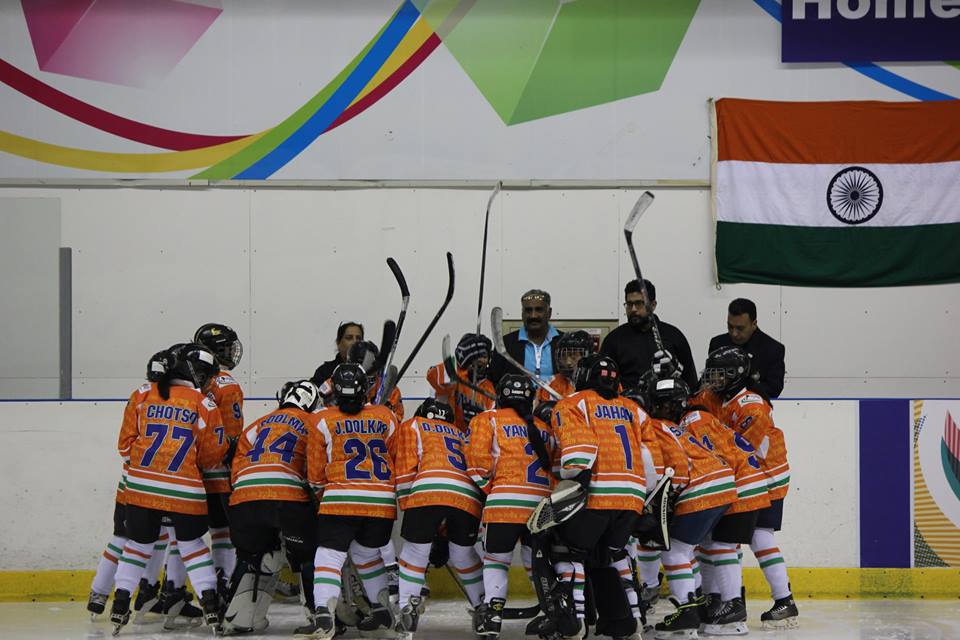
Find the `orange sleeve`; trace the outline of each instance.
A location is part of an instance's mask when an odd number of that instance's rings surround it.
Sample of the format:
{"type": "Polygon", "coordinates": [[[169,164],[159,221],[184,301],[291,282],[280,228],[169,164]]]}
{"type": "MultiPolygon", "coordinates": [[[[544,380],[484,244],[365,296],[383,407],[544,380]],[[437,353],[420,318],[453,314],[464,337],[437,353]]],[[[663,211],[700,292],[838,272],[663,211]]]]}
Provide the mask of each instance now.
{"type": "Polygon", "coordinates": [[[433,389],[435,393],[435,397],[440,398],[449,396],[454,391],[454,384],[447,376],[442,363],[432,366],[427,372],[426,377],[427,381],[433,389]]]}
{"type": "Polygon", "coordinates": [[[586,422],[586,399],[577,395],[560,401],[555,408],[554,417],[560,450],[561,464],[560,470],[562,478],[572,478],[587,469],[591,469],[595,463],[599,448],[599,444],[596,435],[586,422]]]}
{"type": "Polygon", "coordinates": [[[747,439],[761,457],[766,457],[766,448],[763,441],[768,438],[774,426],[770,413],[766,405],[757,403],[744,406],[742,412],[733,428],[747,439]]]}
{"type": "Polygon", "coordinates": [[[388,448],[395,461],[396,490],[400,508],[405,509],[410,490],[418,471],[420,458],[418,433],[419,423],[418,417],[401,423],[395,436],[388,443],[388,448]]]}
{"type": "Polygon", "coordinates": [[[125,408],[120,432],[118,440],[118,452],[125,462],[129,462],[130,452],[133,444],[136,440],[139,434],[138,420],[139,422],[138,408],[139,400],[142,394],[143,386],[141,388],[133,392],[129,398],[125,408]]]}
{"type": "Polygon", "coordinates": [[[326,421],[322,418],[317,418],[312,421],[307,440],[307,479],[315,495],[319,498],[327,482],[326,470],[327,460],[327,436],[326,421]]]}
{"type": "Polygon", "coordinates": [[[492,423],[494,419],[491,414],[485,412],[477,415],[470,421],[469,430],[469,439],[466,450],[467,471],[469,476],[484,493],[489,494],[492,487],[490,481],[493,475],[493,458],[492,451],[493,427],[492,423]]]}
{"type": "Polygon", "coordinates": [[[386,405],[395,415],[399,423],[404,421],[404,408],[402,399],[402,395],[399,389],[396,386],[391,392],[389,400],[386,405]]]}
{"type": "Polygon", "coordinates": [[[243,411],[243,393],[241,387],[237,384],[231,384],[226,387],[220,403],[218,405],[226,436],[231,439],[238,438],[243,429],[244,424],[243,411]]]}
{"type": "Polygon", "coordinates": [[[215,403],[204,397],[198,408],[200,418],[205,423],[201,429],[198,420],[196,441],[198,466],[202,470],[212,469],[222,465],[229,446],[226,440],[220,442],[217,433],[217,428],[222,427],[222,421],[220,412],[215,403]]]}

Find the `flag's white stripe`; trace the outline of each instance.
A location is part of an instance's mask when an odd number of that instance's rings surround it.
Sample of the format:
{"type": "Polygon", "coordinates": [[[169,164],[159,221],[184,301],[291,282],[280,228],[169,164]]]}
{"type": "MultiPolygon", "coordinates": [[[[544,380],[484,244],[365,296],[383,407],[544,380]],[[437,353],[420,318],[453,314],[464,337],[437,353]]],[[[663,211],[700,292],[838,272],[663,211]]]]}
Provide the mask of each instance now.
{"type": "Polygon", "coordinates": [[[721,161],[717,167],[717,221],[812,227],[889,227],[955,223],[960,222],[960,162],[920,164],[795,164],[730,161],[721,161]],[[862,166],[875,174],[883,187],[883,200],[880,209],[873,218],[859,225],[845,224],[832,215],[827,205],[827,189],[832,178],[848,166],[862,166]]]}

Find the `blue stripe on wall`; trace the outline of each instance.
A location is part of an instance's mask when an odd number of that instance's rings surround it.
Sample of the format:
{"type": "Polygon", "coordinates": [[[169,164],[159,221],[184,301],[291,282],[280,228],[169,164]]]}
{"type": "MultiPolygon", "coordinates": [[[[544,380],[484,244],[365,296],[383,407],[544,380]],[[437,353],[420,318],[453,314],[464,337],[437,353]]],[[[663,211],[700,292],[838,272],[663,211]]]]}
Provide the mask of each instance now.
{"type": "Polygon", "coordinates": [[[911,479],[910,454],[911,438],[910,400],[861,400],[859,413],[860,523],[860,567],[910,567],[911,523],[910,505],[911,479]]]}

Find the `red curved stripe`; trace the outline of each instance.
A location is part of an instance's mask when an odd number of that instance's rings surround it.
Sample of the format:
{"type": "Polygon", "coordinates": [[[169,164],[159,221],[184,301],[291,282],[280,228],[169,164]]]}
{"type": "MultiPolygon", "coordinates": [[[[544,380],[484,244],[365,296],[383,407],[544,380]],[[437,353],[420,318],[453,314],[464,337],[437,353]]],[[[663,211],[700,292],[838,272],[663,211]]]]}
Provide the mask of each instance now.
{"type": "Polygon", "coordinates": [[[419,66],[437,47],[442,41],[434,32],[424,42],[411,57],[402,64],[378,86],[373,89],[365,96],[343,111],[340,115],[325,131],[329,131],[343,124],[358,115],[385,95],[395,87],[419,66]]]}
{"type": "Polygon", "coordinates": [[[225,136],[196,134],[165,129],[125,118],[106,111],[70,96],[29,75],[0,58],[0,81],[40,103],[60,113],[98,129],[126,139],[166,149],[179,151],[196,149],[226,143],[245,137],[250,134],[225,136]]]}

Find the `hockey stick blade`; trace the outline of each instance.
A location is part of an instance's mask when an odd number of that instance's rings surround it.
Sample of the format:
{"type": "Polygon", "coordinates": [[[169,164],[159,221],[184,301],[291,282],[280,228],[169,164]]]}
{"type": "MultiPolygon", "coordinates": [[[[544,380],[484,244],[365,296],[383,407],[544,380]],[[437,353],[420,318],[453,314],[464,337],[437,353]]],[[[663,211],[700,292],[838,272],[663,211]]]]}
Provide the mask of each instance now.
{"type": "Polygon", "coordinates": [[[402,271],[394,258],[388,257],[386,260],[387,264],[394,276],[400,289],[402,297],[401,310],[396,325],[396,331],[387,356],[384,369],[381,370],[381,383],[374,400],[374,404],[381,404],[385,397],[389,399],[389,393],[393,389],[388,389],[384,375],[387,369],[391,365],[399,340],[406,315],[410,297],[410,292],[406,280],[402,271]]]}
{"type": "Polygon", "coordinates": [[[476,334],[481,334],[481,323],[485,275],[486,256],[488,240],[489,219],[493,202],[500,191],[502,187],[502,181],[497,181],[487,203],[485,213],[484,230],[482,244],[481,267],[478,301],[477,322],[476,334]]]}
{"type": "Polygon", "coordinates": [[[653,202],[654,196],[651,192],[645,191],[636,202],[629,215],[625,223],[624,228],[625,233],[632,233],[639,220],[653,202]]]}
{"type": "Polygon", "coordinates": [[[451,350],[451,339],[448,333],[443,339],[442,344],[443,364],[448,376],[459,383],[479,394],[491,400],[496,400],[496,397],[481,387],[461,377],[458,371],[454,357],[451,350]]]}
{"type": "Polygon", "coordinates": [[[388,353],[389,345],[393,344],[396,334],[396,323],[392,320],[386,320],[384,323],[379,353],[373,364],[373,369],[378,371],[383,369],[388,353]]]}
{"type": "Polygon", "coordinates": [[[401,367],[398,374],[397,383],[401,379],[411,364],[452,300],[455,289],[455,270],[453,257],[452,253],[448,252],[446,254],[448,270],[448,287],[445,299],[439,310],[435,315],[401,367]]]}
{"type": "Polygon", "coordinates": [[[546,391],[554,399],[559,400],[564,397],[560,394],[517,361],[508,353],[504,341],[502,329],[502,308],[498,307],[494,307],[491,311],[491,332],[495,349],[502,357],[519,371],[526,376],[535,384],[546,391]]]}
{"type": "Polygon", "coordinates": [[[658,350],[663,350],[663,345],[657,321],[653,316],[652,306],[633,242],[633,232],[639,220],[653,202],[654,197],[651,192],[645,191],[636,202],[624,225],[624,235],[636,277],[641,284],[644,306],[646,313],[651,319],[651,328],[655,344],[658,350]]]}

